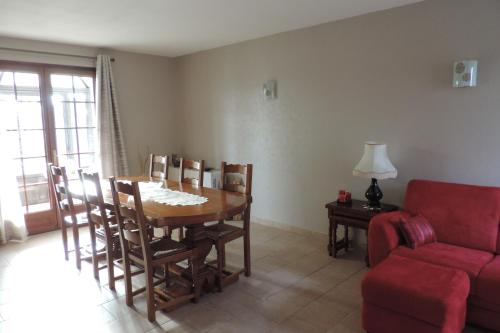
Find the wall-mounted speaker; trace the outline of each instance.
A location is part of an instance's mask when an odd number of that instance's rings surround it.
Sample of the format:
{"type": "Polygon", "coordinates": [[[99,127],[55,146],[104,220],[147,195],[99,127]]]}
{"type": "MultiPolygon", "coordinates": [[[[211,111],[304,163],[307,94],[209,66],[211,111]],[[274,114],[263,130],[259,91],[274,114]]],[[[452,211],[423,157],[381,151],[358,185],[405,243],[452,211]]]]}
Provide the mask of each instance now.
{"type": "Polygon", "coordinates": [[[478,60],[463,60],[462,61],[458,61],[454,63],[453,70],[453,87],[457,88],[458,87],[475,87],[477,83],[477,72],[478,60]]]}

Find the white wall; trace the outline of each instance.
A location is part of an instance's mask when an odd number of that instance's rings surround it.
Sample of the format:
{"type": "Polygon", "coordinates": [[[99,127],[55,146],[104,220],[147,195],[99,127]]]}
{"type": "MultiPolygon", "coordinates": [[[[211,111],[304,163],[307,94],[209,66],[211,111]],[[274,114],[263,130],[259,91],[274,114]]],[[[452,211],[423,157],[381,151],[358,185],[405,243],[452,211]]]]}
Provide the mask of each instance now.
{"type": "Polygon", "coordinates": [[[352,169],[361,157],[364,140],[379,140],[387,142],[391,159],[399,171],[398,179],[380,182],[387,202],[401,203],[407,182],[414,177],[480,184],[500,185],[500,44],[500,2],[493,0],[430,0],[421,3],[267,37],[182,57],[176,59],[179,88],[178,112],[181,150],[191,157],[206,159],[209,166],[218,166],[221,160],[254,163],[254,217],[298,227],[323,232],[327,230],[325,203],[334,200],[338,189],[345,188],[353,191],[354,197],[361,198],[370,180],[352,177],[352,169]],[[479,59],[478,88],[451,89],[452,62],[457,59],[479,59]],[[261,92],[262,83],[271,78],[278,79],[278,100],[266,101],[261,92]]]}

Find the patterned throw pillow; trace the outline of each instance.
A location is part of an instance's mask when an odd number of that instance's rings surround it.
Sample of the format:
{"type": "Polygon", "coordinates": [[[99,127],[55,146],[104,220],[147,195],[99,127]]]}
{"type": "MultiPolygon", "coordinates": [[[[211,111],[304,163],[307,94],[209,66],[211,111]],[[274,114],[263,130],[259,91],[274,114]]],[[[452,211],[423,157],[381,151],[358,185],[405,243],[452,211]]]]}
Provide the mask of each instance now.
{"type": "Polygon", "coordinates": [[[414,216],[404,220],[401,220],[399,224],[400,229],[408,247],[415,249],[419,246],[429,243],[437,242],[437,239],[433,228],[426,218],[420,215],[414,216]]]}

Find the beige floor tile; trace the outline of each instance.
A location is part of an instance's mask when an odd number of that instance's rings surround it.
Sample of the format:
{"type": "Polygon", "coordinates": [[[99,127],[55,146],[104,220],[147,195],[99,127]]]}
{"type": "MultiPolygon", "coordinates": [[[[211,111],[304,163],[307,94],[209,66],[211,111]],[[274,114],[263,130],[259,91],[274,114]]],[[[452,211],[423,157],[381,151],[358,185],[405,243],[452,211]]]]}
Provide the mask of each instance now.
{"type": "Polygon", "coordinates": [[[325,330],[338,324],[345,318],[349,315],[348,309],[338,306],[333,303],[322,301],[313,301],[294,315],[294,317],[314,325],[323,327],[325,330]]]}
{"type": "MultiPolygon", "coordinates": [[[[91,266],[84,263],[81,271],[76,270],[73,257],[68,262],[64,260],[60,232],[51,232],[31,237],[26,243],[12,243],[0,247],[0,332],[67,332],[70,326],[73,332],[245,332],[306,332],[361,333],[361,303],[360,283],[367,270],[364,264],[364,249],[356,249],[347,253],[341,253],[336,260],[326,254],[326,236],[298,234],[260,225],[253,224],[251,228],[252,258],[252,277],[241,276],[238,282],[225,288],[223,293],[212,293],[204,295],[197,304],[189,303],[169,313],[156,312],[157,322],[151,324],[147,319],[144,295],[135,296],[133,309],[125,305],[123,280],[116,281],[116,292],[108,289],[106,271],[101,271],[101,278],[99,282],[93,278],[91,266]]],[[[243,267],[243,253],[242,238],[227,245],[228,265],[243,267]]],[[[134,287],[144,286],[143,275],[133,278],[134,287]]],[[[465,333],[486,333],[487,331],[467,326],[465,333]]],[[[82,239],[87,236],[86,230],[82,230],[82,239]]],[[[216,254],[213,250],[210,257],[215,258],[216,254]]]]}
{"type": "Polygon", "coordinates": [[[321,333],[326,331],[323,328],[309,323],[296,318],[291,318],[286,320],[282,323],[275,326],[270,332],[277,333],[321,333]]]}
{"type": "Polygon", "coordinates": [[[195,329],[191,327],[184,323],[176,322],[174,319],[163,324],[159,327],[157,327],[152,330],[148,331],[148,333],[160,333],[164,332],[173,333],[195,333],[196,331],[195,329]]]}
{"type": "Polygon", "coordinates": [[[298,288],[287,288],[269,296],[265,299],[260,301],[257,311],[267,318],[277,323],[281,323],[292,315],[297,311],[312,301],[317,296],[298,288]]]}
{"type": "Polygon", "coordinates": [[[327,331],[329,333],[365,333],[362,327],[361,320],[361,315],[360,311],[355,311],[342,320],[339,324],[334,326],[327,331]]]}

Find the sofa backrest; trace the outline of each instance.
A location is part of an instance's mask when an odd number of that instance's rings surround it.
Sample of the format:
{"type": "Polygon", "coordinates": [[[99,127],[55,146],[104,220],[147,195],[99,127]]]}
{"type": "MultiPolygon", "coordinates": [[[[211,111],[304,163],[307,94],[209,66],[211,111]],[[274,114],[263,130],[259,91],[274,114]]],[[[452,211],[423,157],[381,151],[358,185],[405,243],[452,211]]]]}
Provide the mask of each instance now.
{"type": "Polygon", "coordinates": [[[408,185],[403,209],[413,215],[420,214],[427,218],[435,230],[438,241],[450,244],[481,250],[500,253],[500,237],[499,233],[500,223],[500,188],[449,183],[423,180],[411,180],[408,185]]]}

